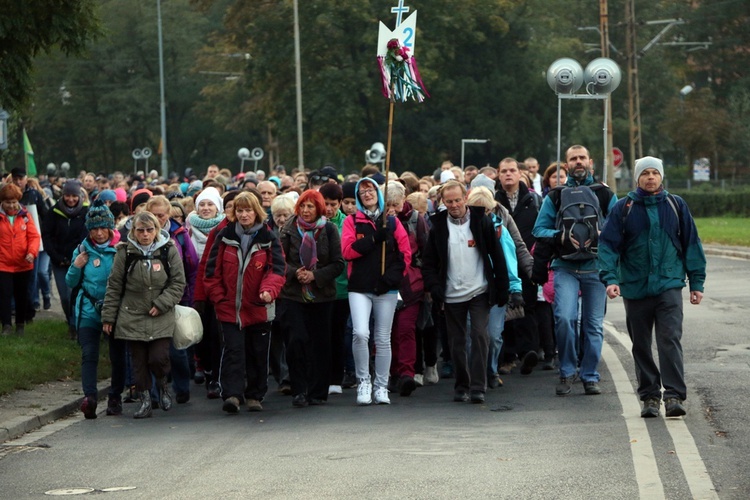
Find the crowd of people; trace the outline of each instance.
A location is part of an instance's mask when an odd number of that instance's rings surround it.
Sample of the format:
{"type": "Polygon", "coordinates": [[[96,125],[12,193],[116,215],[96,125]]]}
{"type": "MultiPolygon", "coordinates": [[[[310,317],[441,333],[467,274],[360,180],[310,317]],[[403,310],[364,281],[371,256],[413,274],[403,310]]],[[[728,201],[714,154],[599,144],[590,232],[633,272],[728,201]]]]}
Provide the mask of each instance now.
{"type": "Polygon", "coordinates": [[[198,386],[205,385],[205,398],[221,400],[223,412],[262,411],[271,377],[296,408],[325,404],[330,396],[355,388],[357,405],[390,404],[392,396],[409,397],[422,386],[453,378],[453,402],[484,403],[486,391],[504,385],[501,376],[517,371],[526,376],[537,368],[560,371],[554,394],[565,397],[579,379],[586,395],[601,394],[599,371],[607,296],[624,298],[644,418],[658,416],[663,398],[667,417],[684,415],[686,394],[682,356],[682,287],[689,286],[691,304],[702,300],[706,258],[685,201],[663,189],[664,168],[659,158],[645,157],[635,164],[636,188],[620,201],[610,188],[594,178],[589,150],[576,144],[567,150],[564,164],[552,164],[542,172],[537,159],[503,159],[496,167],[457,167],[446,161],[430,176],[382,171],[373,164],[345,177],[330,165],[311,172],[277,166],[267,178],[263,171],[236,174],[211,164],[204,176],[190,170],[163,180],[156,171],[131,175],[82,173],[77,179],[29,178],[23,168],[13,169],[0,188],[0,286],[13,291],[0,299],[2,335],[11,335],[14,310],[17,336],[40,308],[50,309],[50,280],[53,276],[71,337],[81,345],[83,398],[80,408],[86,418],[97,418],[97,368],[102,335],[108,339],[112,378],[105,414],[122,415],[124,402],[137,402],[134,418],[152,417],[154,407],[166,411],[189,400],[198,386]],[[203,340],[186,350],[174,348],[175,305],[192,307],[202,316],[203,340]],[[650,352],[655,327],[659,367],[650,352]]]}

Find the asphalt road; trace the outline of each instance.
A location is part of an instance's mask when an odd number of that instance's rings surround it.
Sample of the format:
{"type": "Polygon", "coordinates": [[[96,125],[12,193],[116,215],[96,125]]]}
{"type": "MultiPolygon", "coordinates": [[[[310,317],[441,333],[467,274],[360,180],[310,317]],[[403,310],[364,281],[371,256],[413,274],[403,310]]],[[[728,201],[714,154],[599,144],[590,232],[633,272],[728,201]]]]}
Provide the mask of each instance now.
{"type": "Polygon", "coordinates": [[[750,401],[747,390],[750,341],[747,337],[749,303],[747,295],[750,266],[748,261],[710,257],[705,303],[697,307],[686,304],[684,344],[689,395],[686,418],[640,420],[621,301],[609,301],[602,372],[602,396],[584,396],[581,384],[575,384],[571,397],[554,396],[555,372],[536,371],[523,377],[516,373],[504,377],[505,387],[488,392],[486,405],[452,403],[452,380],[442,380],[435,386],[420,388],[408,399],[393,394],[391,406],[357,407],[353,390],[331,397],[328,406],[293,409],[289,397],[269,393],[262,413],[223,414],[220,402],[206,400],[203,387],[194,387],[192,401],[146,420],[132,420],[133,404],[126,405],[125,416],[84,421],[79,415],[56,423],[14,441],[0,449],[0,498],[37,498],[54,489],[91,488],[96,493],[108,488],[130,487],[134,489],[107,493],[107,498],[538,498],[663,498],[674,499],[699,498],[750,499],[750,438],[746,431],[750,401]]]}

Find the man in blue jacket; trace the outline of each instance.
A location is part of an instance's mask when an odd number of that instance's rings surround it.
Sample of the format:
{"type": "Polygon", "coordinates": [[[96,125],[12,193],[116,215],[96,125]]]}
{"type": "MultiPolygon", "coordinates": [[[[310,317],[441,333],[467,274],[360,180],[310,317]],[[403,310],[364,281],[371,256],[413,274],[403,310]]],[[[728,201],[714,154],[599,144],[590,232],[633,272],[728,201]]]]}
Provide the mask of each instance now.
{"type": "Polygon", "coordinates": [[[638,382],[638,393],[643,405],[641,418],[658,417],[663,384],[666,416],[675,417],[687,414],[683,404],[686,398],[681,341],[683,316],[682,290],[685,286],[685,278],[689,280],[691,304],[698,305],[702,301],[706,269],[705,255],[692,217],[684,200],[667,192],[663,187],[663,167],[660,158],[644,157],[635,162],[634,177],[637,181],[637,189],[616,204],[602,230],[599,241],[599,263],[601,280],[605,283],[609,298],[623,297],[638,382]],[[654,362],[652,351],[652,332],[655,328],[659,367],[654,362]]]}
{"type": "MultiPolygon", "coordinates": [[[[603,343],[603,324],[606,302],[605,287],[599,279],[596,254],[592,252],[585,259],[571,260],[561,257],[553,260],[555,301],[554,306],[555,330],[560,366],[560,381],[556,388],[556,395],[563,396],[570,394],[579,362],[577,334],[579,294],[581,305],[580,332],[581,338],[580,375],[586,395],[596,395],[602,393],[599,384],[600,376],[597,370],[603,343]]],[[[565,152],[568,172],[567,188],[586,186],[594,192],[598,202],[599,216],[605,218],[618,199],[606,185],[595,182],[590,170],[590,156],[588,150],[580,145],[573,145],[565,152]]],[[[561,210],[562,187],[551,191],[544,200],[532,232],[535,238],[549,244],[559,254],[572,243],[578,247],[580,242],[571,239],[572,234],[558,228],[558,214],[561,210]]]]}

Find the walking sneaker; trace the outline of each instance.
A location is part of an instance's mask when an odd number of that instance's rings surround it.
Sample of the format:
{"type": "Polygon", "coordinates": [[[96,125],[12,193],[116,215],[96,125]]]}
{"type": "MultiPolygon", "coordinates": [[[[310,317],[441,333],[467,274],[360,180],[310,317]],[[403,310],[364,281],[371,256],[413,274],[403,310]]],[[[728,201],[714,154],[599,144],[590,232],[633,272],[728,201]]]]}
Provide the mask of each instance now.
{"type": "Polygon", "coordinates": [[[686,410],[683,405],[683,401],[677,398],[667,398],[665,401],[665,415],[668,417],[677,417],[686,415],[686,410]]]}
{"type": "Polygon", "coordinates": [[[329,395],[334,394],[342,394],[342,387],[339,385],[329,385],[328,393],[329,395]]]}
{"type": "Polygon", "coordinates": [[[43,297],[43,309],[45,310],[49,310],[51,307],[51,301],[49,296],[45,296],[47,297],[43,297]]]}
{"type": "Polygon", "coordinates": [[[81,401],[80,409],[86,419],[96,419],[97,417],[96,411],[97,407],[97,401],[94,397],[88,396],[83,398],[82,403],[81,401]]]}
{"type": "Polygon", "coordinates": [[[390,404],[390,401],[387,388],[383,387],[375,387],[374,394],[374,402],[377,404],[390,404]]]}
{"type": "Polygon", "coordinates": [[[207,391],[207,399],[219,399],[221,396],[220,388],[218,382],[213,381],[206,383],[207,391]]]}
{"type": "Polygon", "coordinates": [[[594,381],[588,382],[583,382],[584,390],[586,395],[597,395],[601,394],[601,390],[598,382],[594,381]]]}
{"type": "Polygon", "coordinates": [[[454,373],[453,366],[451,361],[443,361],[441,369],[440,376],[441,378],[448,379],[453,378],[454,373]]]}
{"type": "Polygon", "coordinates": [[[425,367],[424,380],[425,384],[430,385],[434,385],[438,383],[439,377],[436,365],[435,365],[425,367]]]}
{"type": "Polygon", "coordinates": [[[193,377],[194,384],[201,385],[205,382],[205,374],[203,370],[199,367],[197,367],[193,377]]]}
{"type": "Polygon", "coordinates": [[[292,389],[290,383],[286,381],[282,381],[279,385],[278,390],[279,393],[285,395],[292,395],[292,389]]]}
{"type": "Polygon", "coordinates": [[[372,402],[372,387],[370,379],[362,378],[359,382],[357,389],[357,405],[370,405],[372,402]]]}
{"type": "Polygon", "coordinates": [[[424,385],[424,378],[423,374],[415,374],[414,376],[414,380],[417,387],[423,387],[424,385]]]}
{"type": "Polygon", "coordinates": [[[659,411],[661,400],[656,398],[650,398],[643,401],[643,407],[640,416],[643,418],[655,418],[659,416],[659,411]]]}
{"type": "Polygon", "coordinates": [[[569,395],[572,389],[573,377],[561,377],[559,383],[555,389],[556,395],[561,396],[569,395]]]}
{"type": "Polygon", "coordinates": [[[228,413],[235,414],[239,412],[240,404],[239,399],[234,396],[227,398],[224,402],[222,410],[228,413]]]}
{"type": "Polygon", "coordinates": [[[263,410],[263,409],[262,405],[260,401],[255,399],[248,399],[246,402],[246,406],[249,412],[259,412],[263,410]]]}
{"type": "Polygon", "coordinates": [[[545,359],[544,363],[542,367],[542,370],[547,371],[551,371],[555,369],[555,361],[553,356],[551,359],[545,359]]]}
{"type": "Polygon", "coordinates": [[[512,362],[502,363],[498,369],[498,374],[503,375],[507,375],[512,373],[512,369],[517,366],[516,365],[515,361],[512,362]]]}
{"type": "Polygon", "coordinates": [[[120,397],[109,396],[108,401],[106,412],[106,415],[111,416],[118,416],[122,414],[123,409],[122,405],[122,401],[120,397]]]}
{"type": "Polygon", "coordinates": [[[309,403],[308,404],[307,396],[303,393],[301,393],[294,396],[292,401],[292,405],[295,407],[300,408],[307,407],[309,403]]]}

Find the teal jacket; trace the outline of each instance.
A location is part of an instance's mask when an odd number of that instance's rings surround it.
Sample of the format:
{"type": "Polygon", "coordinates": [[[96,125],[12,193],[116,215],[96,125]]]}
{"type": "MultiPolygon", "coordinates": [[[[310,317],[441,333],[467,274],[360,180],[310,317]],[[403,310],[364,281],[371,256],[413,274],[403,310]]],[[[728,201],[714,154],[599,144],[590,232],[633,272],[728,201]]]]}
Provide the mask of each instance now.
{"type": "Polygon", "coordinates": [[[71,290],[77,286],[82,280],[82,286],[76,297],[71,297],[73,311],[76,328],[88,327],[102,329],[101,315],[100,310],[96,309],[94,301],[103,301],[105,294],[109,277],[116,252],[115,239],[110,240],[106,247],[97,247],[88,236],[73,252],[71,262],[74,262],[83,249],[90,256],[86,265],[80,269],[71,264],[65,278],[66,283],[71,290]]]}
{"type": "MultiPolygon", "coordinates": [[[[348,271],[347,266],[345,266],[341,274],[339,274],[335,281],[336,287],[336,300],[348,300],[348,277],[347,279],[348,271]]],[[[346,215],[340,209],[336,215],[328,221],[332,223],[339,229],[339,236],[342,233],[344,221],[346,219],[346,215]]]]}
{"type": "MultiPolygon", "coordinates": [[[[544,198],[544,199],[531,234],[537,239],[543,239],[550,242],[554,249],[558,241],[560,232],[556,228],[558,209],[549,195],[544,198]]],[[[552,261],[551,269],[565,269],[582,272],[597,272],[597,260],[574,261],[557,258],[552,261]]],[[[603,216],[607,217],[617,201],[617,196],[613,194],[606,209],[601,211],[603,216]]],[[[588,186],[595,183],[594,178],[589,174],[585,180],[579,184],[588,186]]],[[[576,186],[576,181],[572,176],[567,179],[566,186],[576,186]]]]}
{"type": "Polygon", "coordinates": [[[639,299],[657,296],[669,289],[684,287],[688,278],[691,291],[703,292],[706,273],[706,259],[693,219],[685,202],[679,196],[671,195],[676,205],[677,214],[668,200],[668,192],[664,190],[654,195],[643,196],[637,192],[631,192],[614,206],[600,234],[598,261],[601,280],[607,285],[618,284],[622,298],[639,299]],[[631,204],[629,213],[623,218],[629,199],[631,204]]]}

